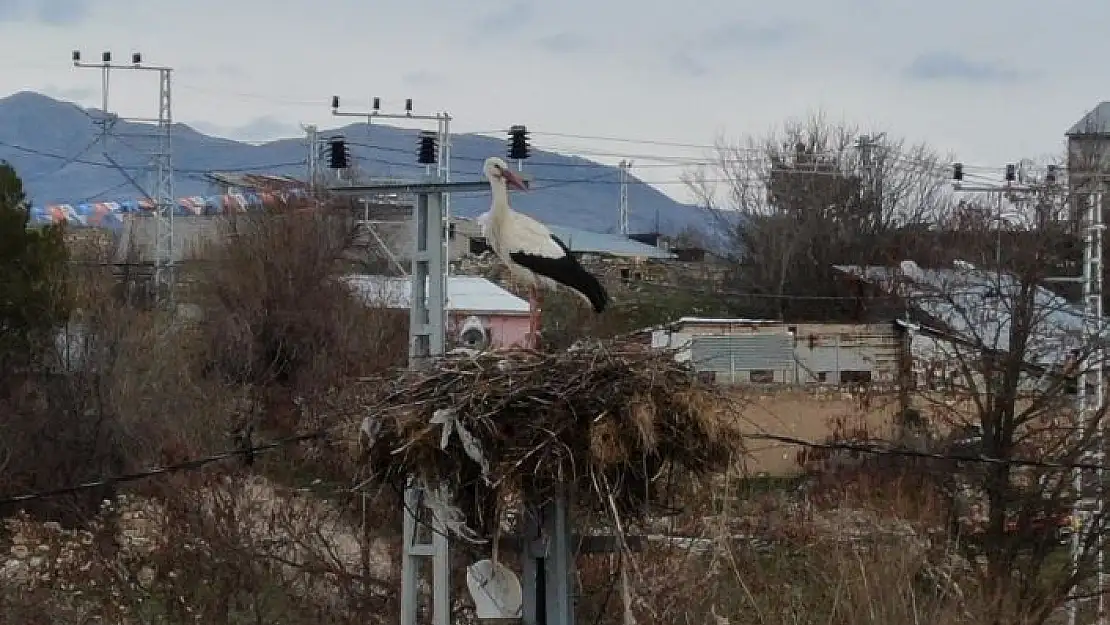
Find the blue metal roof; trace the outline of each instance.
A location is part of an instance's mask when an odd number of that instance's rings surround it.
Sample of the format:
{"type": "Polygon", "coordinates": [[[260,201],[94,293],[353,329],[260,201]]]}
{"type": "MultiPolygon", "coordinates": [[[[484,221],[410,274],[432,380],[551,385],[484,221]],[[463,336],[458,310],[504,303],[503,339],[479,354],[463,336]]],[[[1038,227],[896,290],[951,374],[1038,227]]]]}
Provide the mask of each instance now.
{"type": "MultiPolygon", "coordinates": [[[[553,234],[563,241],[572,252],[583,253],[603,254],[618,256],[663,259],[674,259],[676,255],[663,249],[636,241],[624,236],[599,233],[558,225],[544,224],[553,234]]],[[[490,215],[490,211],[485,211],[472,220],[478,224],[484,237],[485,225],[490,215]]]]}
{"type": "Polygon", "coordinates": [[[675,258],[674,254],[662,249],[635,241],[623,236],[592,232],[569,227],[547,224],[552,233],[563,241],[571,251],[581,253],[589,253],[661,259],[675,258]]]}

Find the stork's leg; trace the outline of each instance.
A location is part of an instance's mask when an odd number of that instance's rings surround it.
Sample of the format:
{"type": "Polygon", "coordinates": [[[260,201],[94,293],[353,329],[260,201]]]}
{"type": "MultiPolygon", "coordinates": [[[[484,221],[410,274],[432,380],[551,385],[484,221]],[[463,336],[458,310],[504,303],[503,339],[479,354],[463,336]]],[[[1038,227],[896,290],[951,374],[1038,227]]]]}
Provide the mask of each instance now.
{"type": "Polygon", "coordinates": [[[543,300],[543,292],[537,289],[535,295],[535,299],[536,303],[534,312],[535,318],[536,335],[533,341],[533,348],[538,350],[541,346],[542,322],[543,300]]]}
{"type": "Polygon", "coordinates": [[[538,341],[539,319],[539,305],[537,287],[534,284],[529,286],[529,328],[527,338],[527,347],[531,349],[536,349],[538,341]]]}

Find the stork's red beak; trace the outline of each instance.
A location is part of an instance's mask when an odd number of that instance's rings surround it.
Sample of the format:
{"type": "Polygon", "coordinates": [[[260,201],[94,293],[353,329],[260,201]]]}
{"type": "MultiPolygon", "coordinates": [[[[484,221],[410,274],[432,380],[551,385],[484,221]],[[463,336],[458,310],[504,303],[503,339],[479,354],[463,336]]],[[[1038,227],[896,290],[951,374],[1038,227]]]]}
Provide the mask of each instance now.
{"type": "Polygon", "coordinates": [[[508,186],[521,191],[527,191],[528,187],[525,181],[516,173],[509,169],[501,169],[501,172],[505,179],[508,186]]]}

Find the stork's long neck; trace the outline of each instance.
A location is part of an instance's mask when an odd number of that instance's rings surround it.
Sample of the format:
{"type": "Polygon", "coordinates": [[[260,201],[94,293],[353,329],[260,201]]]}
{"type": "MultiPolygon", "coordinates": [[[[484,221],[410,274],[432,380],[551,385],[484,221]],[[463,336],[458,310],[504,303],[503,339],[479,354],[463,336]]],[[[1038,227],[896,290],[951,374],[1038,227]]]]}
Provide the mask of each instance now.
{"type": "Polygon", "coordinates": [[[491,217],[503,217],[508,211],[509,207],[508,192],[506,183],[501,179],[494,178],[491,182],[491,193],[492,197],[491,212],[491,217]]]}

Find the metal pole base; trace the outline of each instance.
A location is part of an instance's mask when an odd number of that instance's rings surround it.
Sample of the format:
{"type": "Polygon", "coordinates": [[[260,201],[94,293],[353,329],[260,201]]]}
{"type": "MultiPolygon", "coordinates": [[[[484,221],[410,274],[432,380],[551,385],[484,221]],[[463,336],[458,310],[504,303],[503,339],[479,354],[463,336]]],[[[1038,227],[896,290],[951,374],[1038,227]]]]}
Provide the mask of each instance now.
{"type": "Polygon", "coordinates": [[[523,549],[521,553],[523,598],[522,625],[574,625],[573,566],[568,501],[566,497],[557,497],[539,509],[530,506],[525,512],[525,529],[523,549]]]}
{"type": "Polygon", "coordinates": [[[421,558],[431,558],[433,566],[432,584],[433,590],[433,625],[450,625],[451,619],[449,546],[445,528],[440,519],[433,517],[431,524],[431,542],[420,541],[418,536],[419,522],[416,516],[423,507],[423,494],[421,490],[410,486],[404,493],[403,524],[401,614],[401,625],[416,625],[419,600],[419,578],[421,558]]]}

